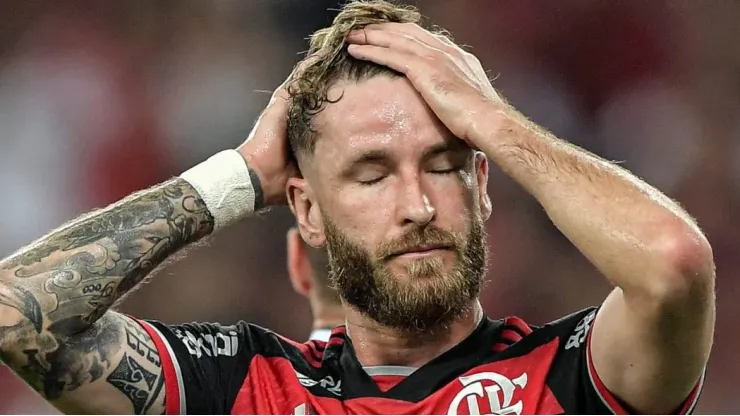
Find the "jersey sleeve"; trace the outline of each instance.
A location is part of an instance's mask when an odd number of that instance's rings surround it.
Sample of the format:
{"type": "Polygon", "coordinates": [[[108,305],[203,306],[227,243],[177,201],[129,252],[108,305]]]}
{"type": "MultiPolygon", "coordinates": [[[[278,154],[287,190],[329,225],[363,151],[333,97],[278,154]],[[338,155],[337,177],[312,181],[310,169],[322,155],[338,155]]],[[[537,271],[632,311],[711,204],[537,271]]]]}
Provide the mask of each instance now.
{"type": "Polygon", "coordinates": [[[155,344],[160,357],[164,373],[166,394],[165,414],[230,414],[236,396],[245,378],[250,363],[258,346],[258,335],[252,326],[244,323],[231,326],[207,323],[195,323],[172,326],[156,321],[136,320],[150,336],[155,344]]]}
{"type": "MultiPolygon", "coordinates": [[[[599,308],[593,307],[578,312],[547,325],[560,340],[558,353],[555,358],[547,383],[563,405],[565,413],[590,414],[617,414],[626,415],[636,413],[612,394],[605,386],[593,368],[590,352],[590,333],[599,308]]],[[[703,373],[696,385],[679,410],[678,414],[691,414],[696,406],[704,381],[705,373],[703,373]]]]}

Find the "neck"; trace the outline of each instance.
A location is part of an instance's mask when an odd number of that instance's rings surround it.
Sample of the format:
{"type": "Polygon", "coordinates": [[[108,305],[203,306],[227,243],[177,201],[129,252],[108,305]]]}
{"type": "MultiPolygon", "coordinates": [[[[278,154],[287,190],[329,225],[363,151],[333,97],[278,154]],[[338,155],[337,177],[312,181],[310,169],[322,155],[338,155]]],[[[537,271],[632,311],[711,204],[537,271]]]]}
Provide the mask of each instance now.
{"type": "Polygon", "coordinates": [[[314,317],[312,329],[314,330],[325,329],[332,329],[338,326],[345,324],[345,319],[344,312],[340,304],[335,306],[322,305],[316,302],[312,308],[312,312],[314,317]]]}
{"type": "Polygon", "coordinates": [[[348,306],[345,308],[347,330],[352,340],[358,360],[365,366],[395,365],[400,366],[420,367],[458,344],[474,331],[483,316],[483,311],[479,301],[475,298],[461,316],[447,326],[426,331],[424,334],[410,333],[383,326],[348,306]]]}

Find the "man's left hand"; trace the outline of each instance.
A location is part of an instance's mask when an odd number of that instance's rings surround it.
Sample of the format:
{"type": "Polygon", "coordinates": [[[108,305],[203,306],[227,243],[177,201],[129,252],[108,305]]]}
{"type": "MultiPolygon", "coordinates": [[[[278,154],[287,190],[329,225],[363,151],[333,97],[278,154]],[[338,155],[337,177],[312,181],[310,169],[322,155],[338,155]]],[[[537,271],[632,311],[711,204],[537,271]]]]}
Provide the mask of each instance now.
{"type": "Polygon", "coordinates": [[[441,35],[436,35],[414,24],[399,23],[370,24],[363,29],[352,32],[347,38],[349,53],[355,58],[374,62],[404,74],[438,117],[456,137],[460,138],[474,148],[481,148],[474,134],[476,122],[486,115],[502,110],[506,107],[488,79],[484,70],[476,57],[460,48],[447,38],[441,35]]]}

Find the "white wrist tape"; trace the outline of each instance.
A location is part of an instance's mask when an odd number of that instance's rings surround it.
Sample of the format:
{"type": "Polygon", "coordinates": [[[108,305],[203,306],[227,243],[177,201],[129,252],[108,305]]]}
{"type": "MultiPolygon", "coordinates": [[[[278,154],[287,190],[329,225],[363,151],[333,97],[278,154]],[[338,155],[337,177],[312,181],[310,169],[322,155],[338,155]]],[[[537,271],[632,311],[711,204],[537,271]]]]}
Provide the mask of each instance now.
{"type": "Polygon", "coordinates": [[[249,174],[249,170],[243,157],[235,150],[226,150],[216,154],[205,161],[182,173],[180,177],[194,187],[202,199],[215,221],[214,231],[234,223],[254,213],[255,193],[249,174]]]}

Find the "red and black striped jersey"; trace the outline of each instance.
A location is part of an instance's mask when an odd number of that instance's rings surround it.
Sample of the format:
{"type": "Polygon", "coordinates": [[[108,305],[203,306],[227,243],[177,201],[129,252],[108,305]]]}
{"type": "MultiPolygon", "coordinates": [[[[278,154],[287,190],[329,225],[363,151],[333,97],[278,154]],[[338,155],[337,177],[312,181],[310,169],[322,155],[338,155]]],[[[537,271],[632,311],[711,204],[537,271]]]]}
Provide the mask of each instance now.
{"type": "MultiPolygon", "coordinates": [[[[167,414],[545,414],[626,414],[629,410],[604,387],[592,367],[589,352],[589,331],[597,309],[590,308],[540,327],[531,327],[517,317],[496,320],[485,318],[465,340],[420,368],[398,367],[363,367],[356,357],[352,342],[342,326],[335,328],[328,341],[294,342],[258,326],[244,323],[228,326],[213,324],[189,324],[170,326],[154,321],[138,321],[156,342],[165,373],[167,414]]],[[[679,411],[690,414],[696,404],[703,382],[703,376],[679,411]]]]}

